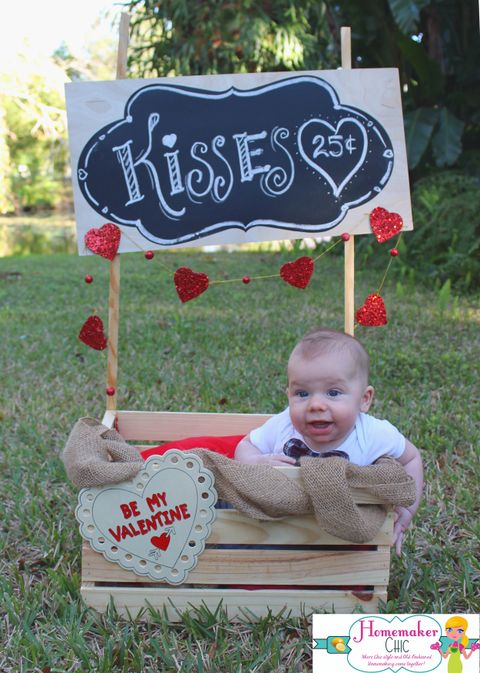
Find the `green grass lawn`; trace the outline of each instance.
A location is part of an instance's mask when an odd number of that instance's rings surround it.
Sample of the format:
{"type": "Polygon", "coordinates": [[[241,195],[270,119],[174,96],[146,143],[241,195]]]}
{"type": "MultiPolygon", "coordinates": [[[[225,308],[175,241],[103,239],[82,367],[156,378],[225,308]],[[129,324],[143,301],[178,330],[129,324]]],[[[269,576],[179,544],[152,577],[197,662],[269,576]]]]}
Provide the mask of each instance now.
{"type": "MultiPolygon", "coordinates": [[[[80,416],[103,416],[106,356],[83,345],[76,339],[82,323],[94,311],[108,321],[108,262],[99,258],[58,255],[0,259],[1,396],[0,400],[2,561],[0,583],[5,615],[1,623],[0,672],[66,671],[130,673],[144,671],[294,672],[310,670],[310,620],[273,615],[256,623],[229,624],[221,610],[215,616],[205,611],[186,615],[182,624],[172,627],[159,614],[148,624],[120,619],[112,609],[102,617],[85,608],[80,599],[80,538],[74,516],[76,490],[67,482],[60,456],[70,429],[80,416]],[[91,286],[82,281],[87,272],[95,277],[91,286]]],[[[285,364],[291,348],[302,333],[320,324],[343,328],[342,261],[331,256],[322,257],[307,290],[294,289],[277,279],[211,286],[201,297],[182,305],[175,292],[171,273],[183,264],[208,274],[211,280],[275,274],[283,262],[295,259],[295,253],[196,253],[188,252],[164,253],[148,263],[141,254],[122,256],[119,407],[134,410],[277,412],[285,406],[285,364]]],[[[401,284],[394,263],[382,293],[390,316],[387,328],[357,328],[356,333],[372,355],[371,381],[377,391],[372,413],[395,423],[422,451],[426,472],[425,497],[400,558],[393,555],[387,612],[479,612],[479,451],[480,437],[478,380],[480,353],[478,297],[455,298],[401,284]]],[[[379,286],[381,273],[357,272],[356,305],[379,286]]]]}

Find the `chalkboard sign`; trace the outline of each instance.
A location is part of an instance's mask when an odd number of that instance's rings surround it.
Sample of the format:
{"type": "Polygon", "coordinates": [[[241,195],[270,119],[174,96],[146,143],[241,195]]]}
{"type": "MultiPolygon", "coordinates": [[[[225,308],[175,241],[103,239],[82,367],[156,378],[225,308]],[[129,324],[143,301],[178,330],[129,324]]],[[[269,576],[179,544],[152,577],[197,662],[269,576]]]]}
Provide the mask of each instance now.
{"type": "Polygon", "coordinates": [[[412,227],[397,71],[390,69],[240,76],[224,76],[68,84],[67,98],[80,252],[84,254],[83,237],[88,228],[113,221],[129,236],[122,238],[121,252],[131,249],[304,237],[369,231],[368,213],[378,205],[401,214],[407,229],[412,227]]]}

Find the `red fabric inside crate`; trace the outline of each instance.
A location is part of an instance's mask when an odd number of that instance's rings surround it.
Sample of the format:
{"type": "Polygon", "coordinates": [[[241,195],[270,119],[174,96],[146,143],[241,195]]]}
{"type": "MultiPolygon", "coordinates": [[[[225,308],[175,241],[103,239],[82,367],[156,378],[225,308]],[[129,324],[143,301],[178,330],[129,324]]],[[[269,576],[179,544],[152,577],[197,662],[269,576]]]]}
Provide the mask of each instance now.
{"type": "Polygon", "coordinates": [[[208,436],[191,437],[166,443],[158,446],[148,448],[142,451],[141,455],[144,460],[154,455],[162,455],[170,449],[178,449],[184,451],[199,448],[205,448],[221,454],[233,459],[236,447],[240,441],[244,438],[244,435],[237,435],[233,436],[222,436],[218,437],[208,436]]]}

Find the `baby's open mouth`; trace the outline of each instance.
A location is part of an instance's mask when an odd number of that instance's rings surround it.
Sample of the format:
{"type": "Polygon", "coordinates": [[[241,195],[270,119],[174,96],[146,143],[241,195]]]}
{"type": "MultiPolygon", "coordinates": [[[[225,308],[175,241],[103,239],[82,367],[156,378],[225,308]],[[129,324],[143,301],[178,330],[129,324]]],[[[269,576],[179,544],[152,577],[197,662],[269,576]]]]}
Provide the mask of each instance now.
{"type": "Polygon", "coordinates": [[[312,427],[320,429],[328,427],[332,423],[329,421],[314,421],[309,423],[312,427]]]}

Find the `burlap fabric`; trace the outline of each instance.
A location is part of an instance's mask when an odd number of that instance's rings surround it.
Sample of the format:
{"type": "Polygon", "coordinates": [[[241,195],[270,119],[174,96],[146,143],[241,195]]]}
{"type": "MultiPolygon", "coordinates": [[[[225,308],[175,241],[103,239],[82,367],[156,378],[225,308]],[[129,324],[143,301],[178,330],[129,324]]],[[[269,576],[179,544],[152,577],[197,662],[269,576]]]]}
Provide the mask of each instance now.
{"type": "Polygon", "coordinates": [[[115,429],[110,429],[95,419],[86,417],[78,420],[74,426],[69,436],[62,456],[68,477],[76,486],[83,487],[102,486],[109,483],[118,483],[132,478],[143,467],[143,462],[136,449],[127,443],[115,429]]]}
{"type": "MultiPolygon", "coordinates": [[[[328,532],[348,541],[363,543],[372,539],[382,526],[389,506],[410,506],[415,500],[415,483],[398,462],[388,457],[381,458],[372,466],[360,467],[338,457],[322,459],[302,458],[300,467],[301,481],[296,482],[269,465],[245,465],[206,449],[199,448],[191,451],[201,458],[205,467],[211,470],[215,476],[215,487],[220,498],[228,501],[237,509],[254,518],[268,520],[313,512],[320,527],[328,532]],[[352,495],[352,487],[381,498],[384,505],[356,505],[352,495]]],[[[115,430],[110,430],[92,419],[80,419],[71,431],[63,456],[68,476],[75,485],[82,487],[96,486],[130,479],[143,466],[135,449],[126,443],[115,430]]]]}

